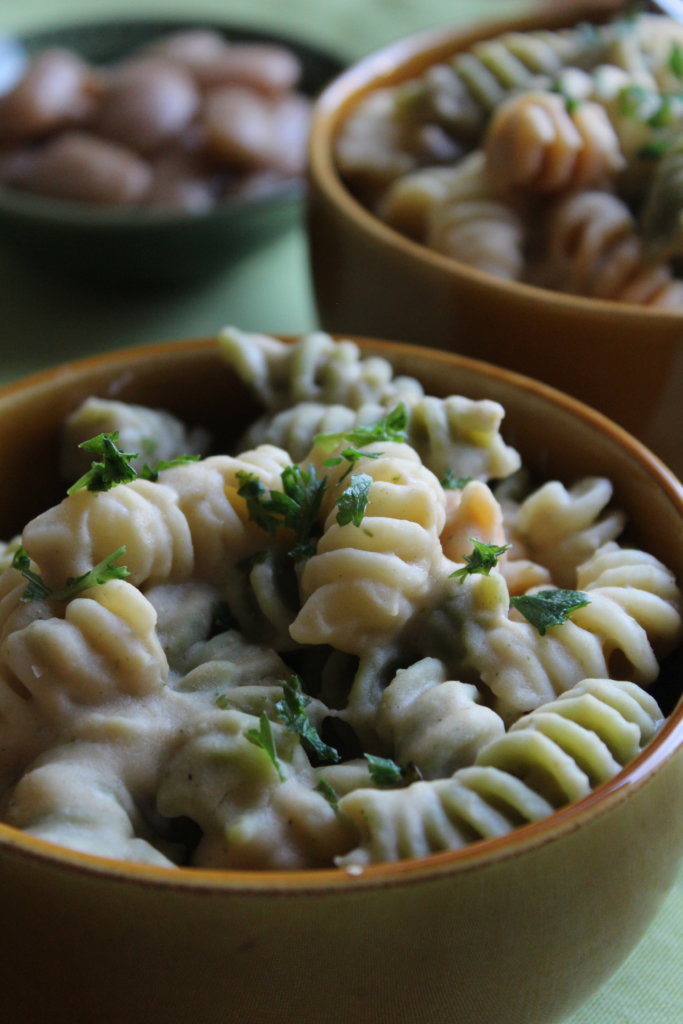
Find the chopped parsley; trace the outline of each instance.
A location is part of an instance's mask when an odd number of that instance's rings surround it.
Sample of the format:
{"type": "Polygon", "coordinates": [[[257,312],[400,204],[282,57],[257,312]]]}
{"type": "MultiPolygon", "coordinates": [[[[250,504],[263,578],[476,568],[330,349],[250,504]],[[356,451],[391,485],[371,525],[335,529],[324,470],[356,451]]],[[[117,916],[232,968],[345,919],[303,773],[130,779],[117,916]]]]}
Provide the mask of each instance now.
{"type": "Polygon", "coordinates": [[[131,464],[132,460],[137,457],[137,453],[122,452],[117,446],[118,432],[100,434],[79,444],[79,448],[99,456],[99,460],[94,460],[89,470],[67,489],[68,496],[84,488],[96,492],[107,491],[118,484],[130,482],[137,477],[137,472],[131,464]]]}
{"type": "Polygon", "coordinates": [[[465,565],[449,575],[456,578],[462,583],[468,575],[478,574],[489,575],[491,569],[496,566],[499,558],[503,555],[510,545],[497,546],[479,541],[474,538],[469,538],[474,546],[473,553],[464,556],[465,565]]]}
{"type": "Polygon", "coordinates": [[[522,595],[510,598],[510,603],[537,629],[540,635],[544,635],[547,629],[565,622],[572,612],[589,604],[590,600],[587,594],[571,590],[561,589],[547,589],[532,595],[522,595]]]}
{"type": "Polygon", "coordinates": [[[338,512],[336,518],[337,523],[342,526],[352,523],[356,528],[360,526],[369,503],[369,493],[373,480],[368,474],[360,473],[352,476],[346,489],[339,497],[337,501],[338,512]]]}
{"type": "Polygon", "coordinates": [[[407,437],[408,413],[405,404],[401,402],[385,416],[376,421],[344,431],[335,433],[321,433],[314,436],[314,444],[326,450],[331,450],[341,443],[345,441],[356,447],[376,442],[405,442],[407,437]]]}
{"type": "Polygon", "coordinates": [[[338,796],[333,786],[326,778],[322,777],[321,778],[318,784],[315,788],[315,791],[322,795],[327,801],[335,812],[338,812],[339,808],[338,803],[338,796]]]}
{"type": "Polygon", "coordinates": [[[365,757],[368,762],[371,780],[377,787],[388,787],[406,784],[419,780],[421,776],[414,765],[402,766],[396,764],[393,760],[366,753],[365,757]]]}
{"type": "Polygon", "coordinates": [[[196,462],[200,460],[200,455],[181,455],[169,460],[159,460],[152,468],[145,462],[139,474],[141,478],[155,482],[158,480],[159,472],[178,466],[196,462]]]}
{"type": "MultiPolygon", "coordinates": [[[[151,467],[145,462],[139,475],[131,462],[138,457],[138,453],[124,452],[116,445],[119,437],[118,432],[104,432],[78,445],[79,448],[99,456],[99,460],[94,460],[89,470],[67,489],[68,496],[83,489],[95,492],[106,491],[117,485],[131,482],[139,476],[144,479],[156,482],[161,471],[180,465],[198,461],[200,455],[180,455],[170,460],[161,460],[151,467]]],[[[143,448],[150,448],[150,442],[143,442],[143,448]]]]}
{"type": "Polygon", "coordinates": [[[314,465],[304,469],[298,465],[286,466],[281,475],[283,490],[267,492],[263,484],[254,474],[239,470],[237,477],[240,483],[237,493],[245,499],[250,519],[272,536],[281,528],[293,529],[295,536],[295,543],[289,555],[296,560],[312,554],[315,549],[315,541],[312,536],[316,527],[322,499],[327,484],[326,477],[319,478],[314,465]]]}
{"type": "Polygon", "coordinates": [[[669,53],[668,64],[669,68],[674,76],[679,80],[683,79],[683,49],[679,43],[673,42],[669,53]]]}
{"type": "Polygon", "coordinates": [[[340,455],[335,457],[331,457],[323,462],[324,465],[330,468],[338,465],[346,460],[349,464],[345,471],[338,479],[337,484],[343,482],[358,461],[362,458],[378,459],[382,453],[378,452],[368,452],[351,447],[342,451],[340,455]]]}
{"type": "Polygon", "coordinates": [[[277,753],[270,720],[265,711],[260,714],[258,730],[253,728],[246,730],[245,735],[250,742],[264,751],[268,757],[276,771],[280,782],[285,782],[285,777],[277,753]]]}
{"type": "Polygon", "coordinates": [[[283,683],[283,699],[275,704],[278,718],[289,730],[297,734],[307,754],[319,762],[328,763],[336,763],[341,759],[338,751],[324,742],[310,721],[306,710],[312,699],[303,693],[299,677],[293,673],[288,682],[283,683]]]}
{"type": "Polygon", "coordinates": [[[23,545],[18,548],[13,557],[12,566],[20,572],[29,583],[22,596],[22,601],[28,602],[38,600],[68,601],[82,592],[94,586],[116,579],[124,579],[130,575],[126,566],[113,564],[125,553],[125,546],[120,547],[92,568],[80,576],[67,578],[65,586],[58,590],[52,590],[39,575],[30,568],[30,560],[23,545]]]}
{"type": "Polygon", "coordinates": [[[464,475],[460,476],[456,476],[451,468],[448,468],[442,476],[439,482],[444,490],[461,490],[474,478],[464,475]]]}

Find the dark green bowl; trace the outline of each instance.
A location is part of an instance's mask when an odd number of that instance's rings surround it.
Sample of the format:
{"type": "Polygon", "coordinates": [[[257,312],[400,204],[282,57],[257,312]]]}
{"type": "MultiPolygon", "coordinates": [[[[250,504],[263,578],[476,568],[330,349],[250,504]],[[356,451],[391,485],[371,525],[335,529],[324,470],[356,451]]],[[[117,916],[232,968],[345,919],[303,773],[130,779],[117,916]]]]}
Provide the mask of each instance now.
{"type": "MultiPolygon", "coordinates": [[[[302,220],[304,184],[295,184],[256,199],[226,201],[204,213],[141,208],[117,210],[47,198],[0,187],[0,244],[13,246],[21,254],[63,273],[146,283],[184,281],[209,275],[302,220]]],[[[0,81],[15,59],[55,46],[71,49],[96,65],[118,60],[140,46],[166,34],[190,28],[212,28],[234,42],[271,42],[284,44],[299,56],[303,71],[300,89],[313,98],[344,67],[343,59],[302,40],[245,26],[186,19],[111,20],[42,30],[0,39],[0,81]]]]}

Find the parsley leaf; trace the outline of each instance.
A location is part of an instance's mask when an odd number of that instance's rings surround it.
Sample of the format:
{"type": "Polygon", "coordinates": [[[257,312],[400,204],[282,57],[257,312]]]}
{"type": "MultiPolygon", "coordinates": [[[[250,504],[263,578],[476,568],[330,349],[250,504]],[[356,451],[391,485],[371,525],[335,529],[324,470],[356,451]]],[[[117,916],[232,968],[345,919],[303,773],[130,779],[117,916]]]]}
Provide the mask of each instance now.
{"type": "Polygon", "coordinates": [[[349,484],[346,489],[339,497],[337,501],[338,510],[336,518],[337,523],[342,526],[352,523],[358,528],[362,521],[369,502],[369,493],[373,480],[369,475],[361,473],[352,476],[349,484]]]}
{"type": "Polygon", "coordinates": [[[310,721],[306,709],[312,700],[303,693],[300,680],[297,675],[292,675],[289,681],[283,684],[283,699],[275,704],[278,718],[288,729],[299,735],[302,745],[308,754],[313,756],[319,761],[329,763],[337,763],[340,759],[340,755],[335,749],[324,742],[310,721]]]}
{"type": "Polygon", "coordinates": [[[673,42],[669,53],[668,64],[669,68],[674,76],[678,79],[683,79],[683,49],[679,43],[673,42]]]}
{"type": "Polygon", "coordinates": [[[68,601],[82,592],[96,585],[100,585],[110,580],[127,578],[130,574],[126,566],[113,564],[125,553],[125,546],[120,547],[92,568],[80,576],[67,578],[65,586],[58,590],[51,590],[39,575],[30,569],[30,561],[22,545],[15,553],[12,564],[27,580],[29,584],[22,596],[22,602],[45,599],[60,601],[68,601]]]}
{"type": "Polygon", "coordinates": [[[259,719],[259,729],[252,728],[245,731],[245,736],[250,742],[264,751],[267,755],[276,771],[280,782],[285,782],[285,777],[277,753],[274,739],[271,724],[266,712],[262,712],[259,719]]]}
{"type": "Polygon", "coordinates": [[[306,557],[315,550],[315,543],[311,537],[316,526],[323,495],[327,485],[326,477],[319,478],[314,465],[302,470],[301,466],[290,465],[281,472],[283,491],[271,491],[268,495],[263,484],[254,474],[241,470],[236,475],[241,484],[237,493],[245,499],[250,519],[272,536],[282,527],[294,530],[296,542],[289,554],[295,559],[306,557]]]}
{"type": "Polygon", "coordinates": [[[565,622],[572,612],[591,603],[589,597],[584,593],[571,590],[555,589],[547,589],[532,595],[522,595],[510,598],[510,603],[537,629],[540,635],[544,635],[547,629],[565,622]]]}
{"type": "Polygon", "coordinates": [[[419,780],[421,776],[418,770],[412,765],[401,767],[392,760],[365,753],[364,756],[368,762],[371,780],[377,787],[386,787],[409,783],[419,780]]]}
{"type": "Polygon", "coordinates": [[[442,476],[439,482],[444,490],[461,490],[474,478],[465,475],[457,477],[449,467],[442,476]]]}
{"type": "Polygon", "coordinates": [[[152,468],[145,462],[139,474],[141,478],[155,482],[158,480],[159,472],[178,466],[196,462],[200,460],[200,455],[181,455],[169,460],[160,460],[152,468]]]}
{"type": "Polygon", "coordinates": [[[335,433],[321,433],[314,436],[314,444],[326,450],[331,450],[341,443],[346,440],[356,447],[370,443],[387,441],[405,442],[407,437],[408,413],[405,404],[401,402],[385,416],[376,421],[344,431],[335,433]]]}
{"type": "Polygon", "coordinates": [[[326,778],[321,777],[319,782],[315,789],[315,791],[321,794],[327,801],[335,812],[338,812],[339,808],[338,803],[338,796],[332,784],[326,778]]]}
{"type": "Polygon", "coordinates": [[[82,443],[77,447],[100,456],[100,460],[93,461],[90,469],[67,490],[68,496],[84,488],[95,492],[106,491],[118,484],[130,482],[137,477],[137,472],[131,464],[132,459],[137,458],[137,453],[122,452],[116,445],[119,435],[117,431],[112,433],[102,433],[82,443]]]}
{"type": "Polygon", "coordinates": [[[464,556],[465,565],[449,575],[458,579],[462,583],[468,575],[476,574],[489,575],[491,569],[497,565],[498,558],[502,556],[510,545],[497,546],[479,541],[474,538],[469,538],[475,547],[472,553],[464,556]]]}
{"type": "Polygon", "coordinates": [[[351,471],[356,463],[362,458],[378,459],[383,453],[377,452],[368,452],[351,447],[342,451],[340,456],[332,457],[324,461],[324,465],[329,468],[339,465],[342,461],[346,460],[349,464],[347,468],[337,481],[337,484],[341,484],[351,471]]]}

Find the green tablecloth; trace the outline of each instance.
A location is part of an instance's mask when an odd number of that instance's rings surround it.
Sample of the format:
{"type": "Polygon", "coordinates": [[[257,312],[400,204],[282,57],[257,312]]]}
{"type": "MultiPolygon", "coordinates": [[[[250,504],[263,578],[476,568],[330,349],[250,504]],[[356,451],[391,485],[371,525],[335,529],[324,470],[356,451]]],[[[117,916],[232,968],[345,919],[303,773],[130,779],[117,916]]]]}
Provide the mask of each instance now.
{"type": "MultiPolygon", "coordinates": [[[[173,292],[131,295],[60,282],[18,262],[10,252],[0,249],[0,383],[68,359],[129,345],[213,333],[227,321],[251,330],[299,333],[315,326],[315,315],[307,273],[306,246],[301,229],[295,228],[215,279],[173,292]]],[[[494,17],[523,9],[520,0],[240,0],[106,0],[95,3],[77,0],[0,0],[0,28],[33,28],[76,20],[154,13],[187,17],[213,16],[295,32],[352,60],[391,40],[432,25],[486,16],[494,17]]],[[[683,1024],[683,972],[680,968],[683,945],[683,876],[643,940],[622,968],[584,1007],[567,1019],[566,1024],[683,1024]]]]}

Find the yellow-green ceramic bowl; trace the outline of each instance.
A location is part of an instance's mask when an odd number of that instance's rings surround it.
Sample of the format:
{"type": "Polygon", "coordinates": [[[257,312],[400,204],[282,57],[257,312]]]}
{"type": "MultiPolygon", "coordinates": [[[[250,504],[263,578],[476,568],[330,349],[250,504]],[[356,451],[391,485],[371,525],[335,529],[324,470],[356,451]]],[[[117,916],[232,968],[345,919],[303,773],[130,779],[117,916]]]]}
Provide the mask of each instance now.
{"type": "MultiPolygon", "coordinates": [[[[578,1005],[616,969],[643,934],[674,879],[683,849],[683,710],[680,673],[674,668],[658,695],[667,709],[679,704],[657,737],[631,765],[583,800],[513,834],[455,852],[369,868],[356,877],[338,869],[281,873],[158,868],[79,855],[0,825],[0,912],[5,938],[0,964],[0,988],[5,1019],[26,1024],[67,1021],[71,1024],[216,1024],[220,1021],[256,1024],[380,1024],[548,1024],[578,1005]]],[[[46,372],[0,391],[0,477],[3,481],[0,536],[8,536],[58,494],[55,468],[59,422],[84,397],[94,394],[165,406],[192,422],[206,422],[226,440],[255,413],[233,373],[222,363],[212,339],[120,351],[46,372]]],[[[505,406],[504,434],[534,469],[569,481],[579,474],[606,474],[615,483],[615,501],[629,513],[631,539],[662,558],[683,581],[683,486],[639,443],[600,415],[540,383],[444,352],[375,341],[361,342],[364,352],[385,355],[398,371],[419,377],[429,392],[494,398],[505,406]]]]}
{"type": "MultiPolygon", "coordinates": [[[[147,208],[111,209],[53,199],[0,187],[0,243],[12,246],[17,252],[59,273],[147,284],[164,284],[195,279],[213,273],[301,221],[305,183],[299,181],[261,197],[241,200],[228,200],[205,212],[190,212],[147,208]]],[[[163,18],[104,21],[48,28],[0,39],[0,83],[16,62],[52,46],[69,49],[97,66],[114,62],[164,35],[199,27],[215,30],[232,42],[266,42],[284,45],[297,54],[302,66],[301,90],[313,98],[343,66],[341,58],[307,41],[239,23],[209,22],[200,18],[163,18]]]]}
{"type": "Polygon", "coordinates": [[[683,475],[683,313],[561,294],[525,284],[502,280],[431,250],[382,222],[358,201],[340,177],[334,159],[335,140],[344,121],[367,93],[408,80],[476,42],[512,30],[555,29],[613,14],[617,5],[609,0],[536,5],[527,15],[511,20],[433,29],[393,44],[360,60],[340,75],[318,98],[312,127],[309,160],[310,178],[308,218],[312,278],[320,321],[325,330],[370,335],[447,349],[502,365],[544,381],[605,412],[653,448],[679,475],[683,475]]]}

